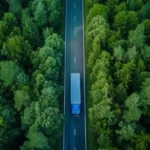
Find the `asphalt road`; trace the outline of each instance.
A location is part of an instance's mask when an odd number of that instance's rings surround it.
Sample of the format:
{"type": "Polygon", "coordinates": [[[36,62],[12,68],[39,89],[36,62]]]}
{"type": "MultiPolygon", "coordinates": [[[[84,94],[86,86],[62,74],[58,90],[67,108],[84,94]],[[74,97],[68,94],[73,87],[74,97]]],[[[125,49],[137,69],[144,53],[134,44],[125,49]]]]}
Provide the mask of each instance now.
{"type": "Polygon", "coordinates": [[[64,128],[63,145],[63,150],[87,150],[86,135],[86,114],[85,105],[86,107],[85,100],[85,71],[84,50],[84,27],[83,0],[66,0],[66,20],[65,29],[66,27],[65,34],[65,64],[64,85],[64,113],[66,117],[64,128]],[[80,73],[81,81],[81,113],[79,118],[77,119],[72,117],[71,112],[71,102],[70,98],[71,96],[70,81],[71,73],[80,73]]]}

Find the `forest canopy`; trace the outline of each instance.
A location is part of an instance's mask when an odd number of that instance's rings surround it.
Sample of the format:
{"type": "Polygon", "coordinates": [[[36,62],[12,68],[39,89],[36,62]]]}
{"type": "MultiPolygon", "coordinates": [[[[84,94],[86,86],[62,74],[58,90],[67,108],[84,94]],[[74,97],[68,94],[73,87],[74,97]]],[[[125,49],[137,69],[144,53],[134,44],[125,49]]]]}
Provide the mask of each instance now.
{"type": "Polygon", "coordinates": [[[87,82],[88,118],[88,140],[89,150],[149,150],[150,148],[150,81],[150,9],[150,0],[106,0],[108,1],[100,0],[85,0],[86,16],[86,30],[85,34],[86,38],[86,56],[87,78],[87,82]]]}
{"type": "Polygon", "coordinates": [[[21,0],[4,0],[0,2],[0,150],[7,150],[13,149],[18,150],[49,150],[58,149],[61,141],[62,131],[62,125],[64,118],[61,108],[62,102],[62,96],[63,88],[62,84],[63,58],[64,44],[62,27],[63,29],[63,2],[60,0],[21,0]]]}

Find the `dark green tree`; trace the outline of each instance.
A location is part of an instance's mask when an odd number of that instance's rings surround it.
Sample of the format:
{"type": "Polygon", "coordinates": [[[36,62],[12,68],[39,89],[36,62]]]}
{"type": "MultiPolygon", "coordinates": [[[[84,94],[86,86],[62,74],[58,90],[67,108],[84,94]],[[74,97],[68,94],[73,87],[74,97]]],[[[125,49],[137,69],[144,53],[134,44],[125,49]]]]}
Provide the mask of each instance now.
{"type": "Polygon", "coordinates": [[[131,1],[133,0],[127,0],[127,5],[129,9],[130,10],[134,10],[135,11],[139,10],[142,6],[142,0],[137,0],[131,1]]]}
{"type": "Polygon", "coordinates": [[[22,23],[23,34],[24,38],[28,40],[34,47],[37,46],[39,46],[40,42],[40,34],[37,26],[36,25],[36,24],[33,20],[33,19],[30,14],[30,10],[26,8],[26,10],[25,8],[22,12],[21,24],[22,23]]]}
{"type": "Polygon", "coordinates": [[[5,44],[4,42],[3,49],[4,53],[8,58],[13,60],[14,61],[18,63],[23,63],[21,64],[26,65],[27,61],[29,58],[29,56],[31,52],[31,46],[27,40],[26,40],[21,36],[12,36],[14,37],[9,37],[6,42],[5,44]]]}
{"type": "Polygon", "coordinates": [[[85,23],[89,24],[92,19],[98,15],[103,17],[103,18],[107,20],[108,18],[108,10],[107,6],[106,6],[102,4],[94,4],[92,8],[91,8],[87,17],[87,22],[85,23]]]}
{"type": "Polygon", "coordinates": [[[62,18],[61,14],[63,10],[62,3],[62,1],[60,0],[47,0],[47,4],[49,15],[48,19],[49,17],[49,22],[52,27],[56,27],[60,25],[59,24],[61,23],[61,16],[62,18]]]}
{"type": "Polygon", "coordinates": [[[9,6],[9,11],[15,15],[15,16],[20,17],[22,7],[21,9],[21,1],[19,0],[5,0],[8,2],[9,6]]]}
{"type": "Polygon", "coordinates": [[[138,48],[143,48],[145,40],[144,29],[144,25],[143,24],[139,24],[134,31],[130,31],[129,34],[129,38],[128,36],[130,44],[132,47],[133,45],[137,47],[138,48]]]}
{"type": "Polygon", "coordinates": [[[34,14],[34,18],[36,22],[39,27],[43,27],[43,25],[45,25],[47,23],[46,18],[46,13],[45,8],[43,3],[42,5],[41,1],[37,6],[35,11],[34,14]]]}

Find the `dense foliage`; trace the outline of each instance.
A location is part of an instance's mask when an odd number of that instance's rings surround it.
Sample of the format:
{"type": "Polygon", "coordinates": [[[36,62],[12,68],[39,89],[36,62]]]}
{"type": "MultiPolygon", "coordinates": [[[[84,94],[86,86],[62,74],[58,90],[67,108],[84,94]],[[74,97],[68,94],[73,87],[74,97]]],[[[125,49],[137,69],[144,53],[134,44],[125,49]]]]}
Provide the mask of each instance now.
{"type": "Polygon", "coordinates": [[[0,2],[0,150],[8,150],[12,149],[17,150],[48,150],[57,149],[60,142],[60,138],[62,134],[62,122],[64,118],[61,109],[61,97],[63,88],[62,85],[62,64],[64,43],[62,38],[63,34],[59,32],[63,25],[62,19],[63,15],[63,4],[61,0],[36,0],[32,1],[26,0],[9,0],[3,1],[0,2]]]}
{"type": "Polygon", "coordinates": [[[94,0],[86,0],[86,10],[87,14],[86,19],[86,44],[88,85],[88,107],[89,138],[89,149],[92,150],[150,150],[150,14],[150,1],[148,0],[94,0]]]}

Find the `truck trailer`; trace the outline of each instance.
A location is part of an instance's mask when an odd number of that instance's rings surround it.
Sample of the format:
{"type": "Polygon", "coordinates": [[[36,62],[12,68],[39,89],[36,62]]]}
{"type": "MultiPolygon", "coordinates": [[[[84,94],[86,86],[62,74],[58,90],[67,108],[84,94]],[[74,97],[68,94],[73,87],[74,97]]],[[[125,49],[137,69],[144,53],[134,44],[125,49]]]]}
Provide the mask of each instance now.
{"type": "Polygon", "coordinates": [[[71,109],[72,115],[77,116],[81,115],[80,114],[80,109],[81,99],[81,95],[80,80],[80,73],[71,73],[71,109]]]}

